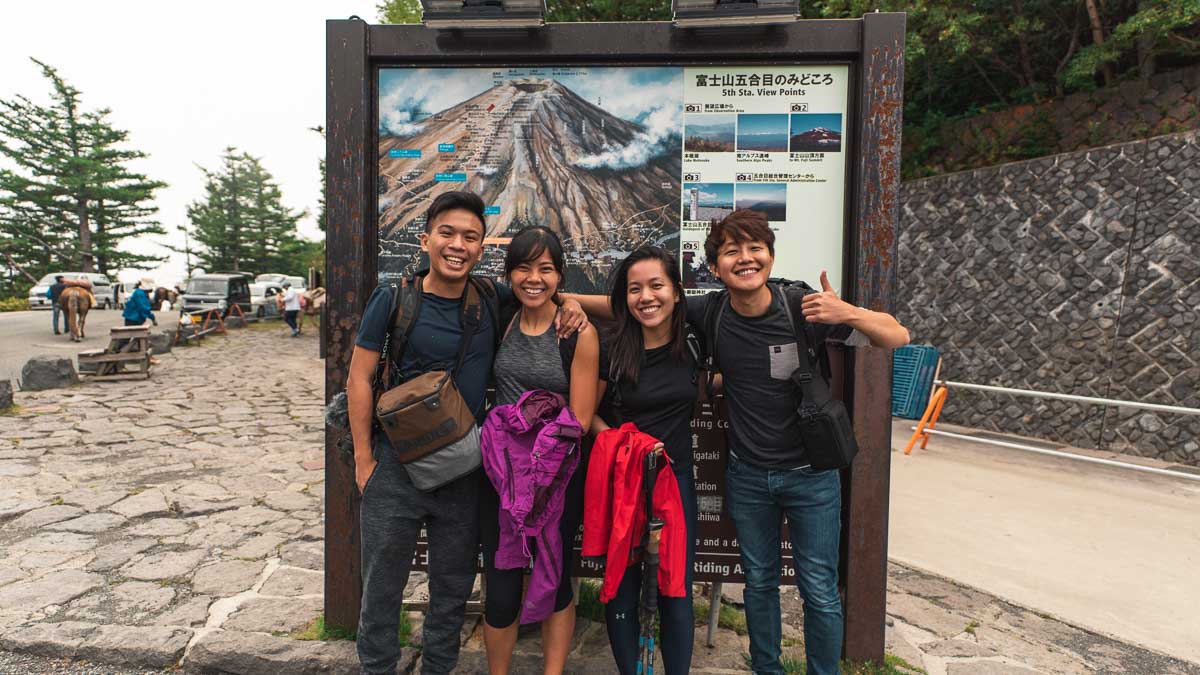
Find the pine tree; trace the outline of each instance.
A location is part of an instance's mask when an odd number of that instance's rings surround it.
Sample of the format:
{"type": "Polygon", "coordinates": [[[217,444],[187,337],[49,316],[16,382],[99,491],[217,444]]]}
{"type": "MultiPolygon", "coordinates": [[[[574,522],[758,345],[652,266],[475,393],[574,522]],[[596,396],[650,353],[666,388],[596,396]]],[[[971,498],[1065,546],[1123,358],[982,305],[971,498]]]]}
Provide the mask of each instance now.
{"type": "Polygon", "coordinates": [[[215,171],[201,168],[206,178],[204,198],[190,205],[187,210],[191,225],[189,233],[197,245],[196,254],[201,266],[211,271],[275,271],[285,264],[285,252],[297,238],[296,225],[305,212],[290,211],[283,203],[280,188],[258,158],[229,147],[222,157],[222,167],[215,171]]]}
{"type": "Polygon", "coordinates": [[[161,261],[159,257],[131,253],[120,248],[121,242],[148,234],[165,234],[160,224],[151,218],[157,210],[152,201],[156,190],[166,186],[128,168],[129,162],[146,157],[145,153],[125,147],[129,133],[111,126],[109,109],[84,110],[80,91],[68,84],[53,67],[33,59],[52,86],[50,105],[41,105],[20,94],[11,100],[0,100],[0,154],[10,160],[11,168],[0,169],[0,248],[10,266],[18,266],[32,277],[56,267],[106,273],[125,267],[161,261]]]}

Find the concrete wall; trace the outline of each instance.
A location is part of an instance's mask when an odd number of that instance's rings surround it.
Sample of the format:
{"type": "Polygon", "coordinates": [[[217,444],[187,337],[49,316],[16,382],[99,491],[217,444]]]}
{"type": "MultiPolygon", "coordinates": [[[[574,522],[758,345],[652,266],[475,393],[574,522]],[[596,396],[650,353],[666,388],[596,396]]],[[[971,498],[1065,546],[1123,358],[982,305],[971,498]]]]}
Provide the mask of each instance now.
{"type": "MultiPolygon", "coordinates": [[[[958,381],[1200,408],[1200,132],[1194,131],[909,182],[903,186],[900,240],[899,314],[917,343],[933,344],[944,354],[944,377],[958,381]]],[[[1200,418],[955,390],[946,405],[943,418],[951,422],[1200,466],[1200,418]]]]}

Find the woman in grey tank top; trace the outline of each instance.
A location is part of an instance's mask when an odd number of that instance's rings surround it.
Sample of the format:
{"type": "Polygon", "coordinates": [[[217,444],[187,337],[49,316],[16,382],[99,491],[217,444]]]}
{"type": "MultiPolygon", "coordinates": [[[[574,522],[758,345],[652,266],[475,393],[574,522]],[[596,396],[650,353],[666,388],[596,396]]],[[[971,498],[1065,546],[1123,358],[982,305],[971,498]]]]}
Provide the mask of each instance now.
{"type": "MultiPolygon", "coordinates": [[[[560,238],[547,228],[535,226],[522,229],[509,243],[504,270],[520,306],[501,342],[494,363],[498,405],[515,404],[526,391],[542,389],[563,395],[583,429],[589,429],[597,404],[599,355],[599,343],[595,329],[586,323],[577,334],[574,355],[569,364],[564,364],[554,325],[559,303],[557,295],[566,271],[560,238]]],[[[480,525],[486,581],[484,636],[489,670],[493,675],[507,673],[518,634],[517,619],[521,606],[525,570],[496,570],[494,563],[499,534],[499,498],[489,479],[481,480],[480,525]]],[[[564,568],[555,599],[554,613],[542,623],[544,673],[562,673],[575,627],[574,601],[570,579],[572,551],[581,520],[586,462],[582,462],[568,486],[560,530],[562,536],[564,568]]]]}

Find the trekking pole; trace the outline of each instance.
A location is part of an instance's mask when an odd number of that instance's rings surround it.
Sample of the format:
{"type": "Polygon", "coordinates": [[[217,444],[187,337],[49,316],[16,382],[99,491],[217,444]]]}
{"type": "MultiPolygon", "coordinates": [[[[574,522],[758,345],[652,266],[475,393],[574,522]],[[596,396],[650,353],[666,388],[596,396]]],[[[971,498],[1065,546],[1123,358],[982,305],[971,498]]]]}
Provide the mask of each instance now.
{"type": "Polygon", "coordinates": [[[664,523],[653,516],[653,491],[657,481],[658,469],[657,463],[659,450],[655,450],[646,455],[643,481],[646,515],[648,525],[643,553],[642,592],[640,614],[639,661],[636,675],[653,675],[655,655],[655,638],[658,615],[657,611],[658,587],[657,573],[659,562],[658,552],[664,523]]]}
{"type": "Polygon", "coordinates": [[[652,519],[649,523],[649,533],[643,560],[641,635],[639,639],[640,655],[637,671],[638,675],[653,675],[655,658],[655,640],[658,614],[657,610],[658,588],[657,572],[659,564],[659,546],[664,523],[658,519],[652,519]]]}

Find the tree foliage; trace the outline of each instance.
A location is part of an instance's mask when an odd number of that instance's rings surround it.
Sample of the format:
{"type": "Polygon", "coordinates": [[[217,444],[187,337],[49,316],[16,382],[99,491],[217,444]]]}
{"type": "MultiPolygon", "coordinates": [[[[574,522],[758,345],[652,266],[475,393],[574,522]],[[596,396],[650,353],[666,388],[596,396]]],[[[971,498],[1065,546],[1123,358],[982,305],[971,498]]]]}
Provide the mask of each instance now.
{"type": "MultiPolygon", "coordinates": [[[[931,138],[934,130],[946,121],[990,110],[1038,101],[1104,85],[1106,73],[1116,78],[1147,78],[1157,70],[1196,62],[1200,57],[1200,0],[932,0],[804,0],[799,4],[804,18],[855,18],[876,10],[907,12],[905,136],[911,139],[931,138]]],[[[549,0],[548,22],[670,20],[671,6],[668,0],[549,0]]],[[[415,0],[386,0],[378,6],[383,23],[419,23],[421,5],[415,0]]]]}
{"type": "Polygon", "coordinates": [[[0,102],[0,151],[10,166],[0,169],[0,251],[9,270],[7,293],[18,292],[14,274],[27,281],[59,268],[112,273],[122,268],[161,262],[161,257],[131,253],[121,247],[123,242],[149,234],[164,234],[162,226],[155,220],[154,192],[166,185],[133,170],[129,165],[147,154],[127,147],[128,132],[115,128],[109,121],[110,109],[85,110],[80,91],[66,82],[53,67],[33,59],[51,85],[50,105],[42,105],[21,94],[0,102]]]}
{"type": "Polygon", "coordinates": [[[282,194],[277,184],[258,158],[231,147],[226,149],[219,169],[211,170],[200,167],[206,178],[204,197],[188,206],[187,212],[190,223],[188,233],[200,265],[209,271],[231,271],[276,272],[290,264],[289,257],[299,249],[296,225],[305,213],[290,210],[282,202],[282,194]]]}

